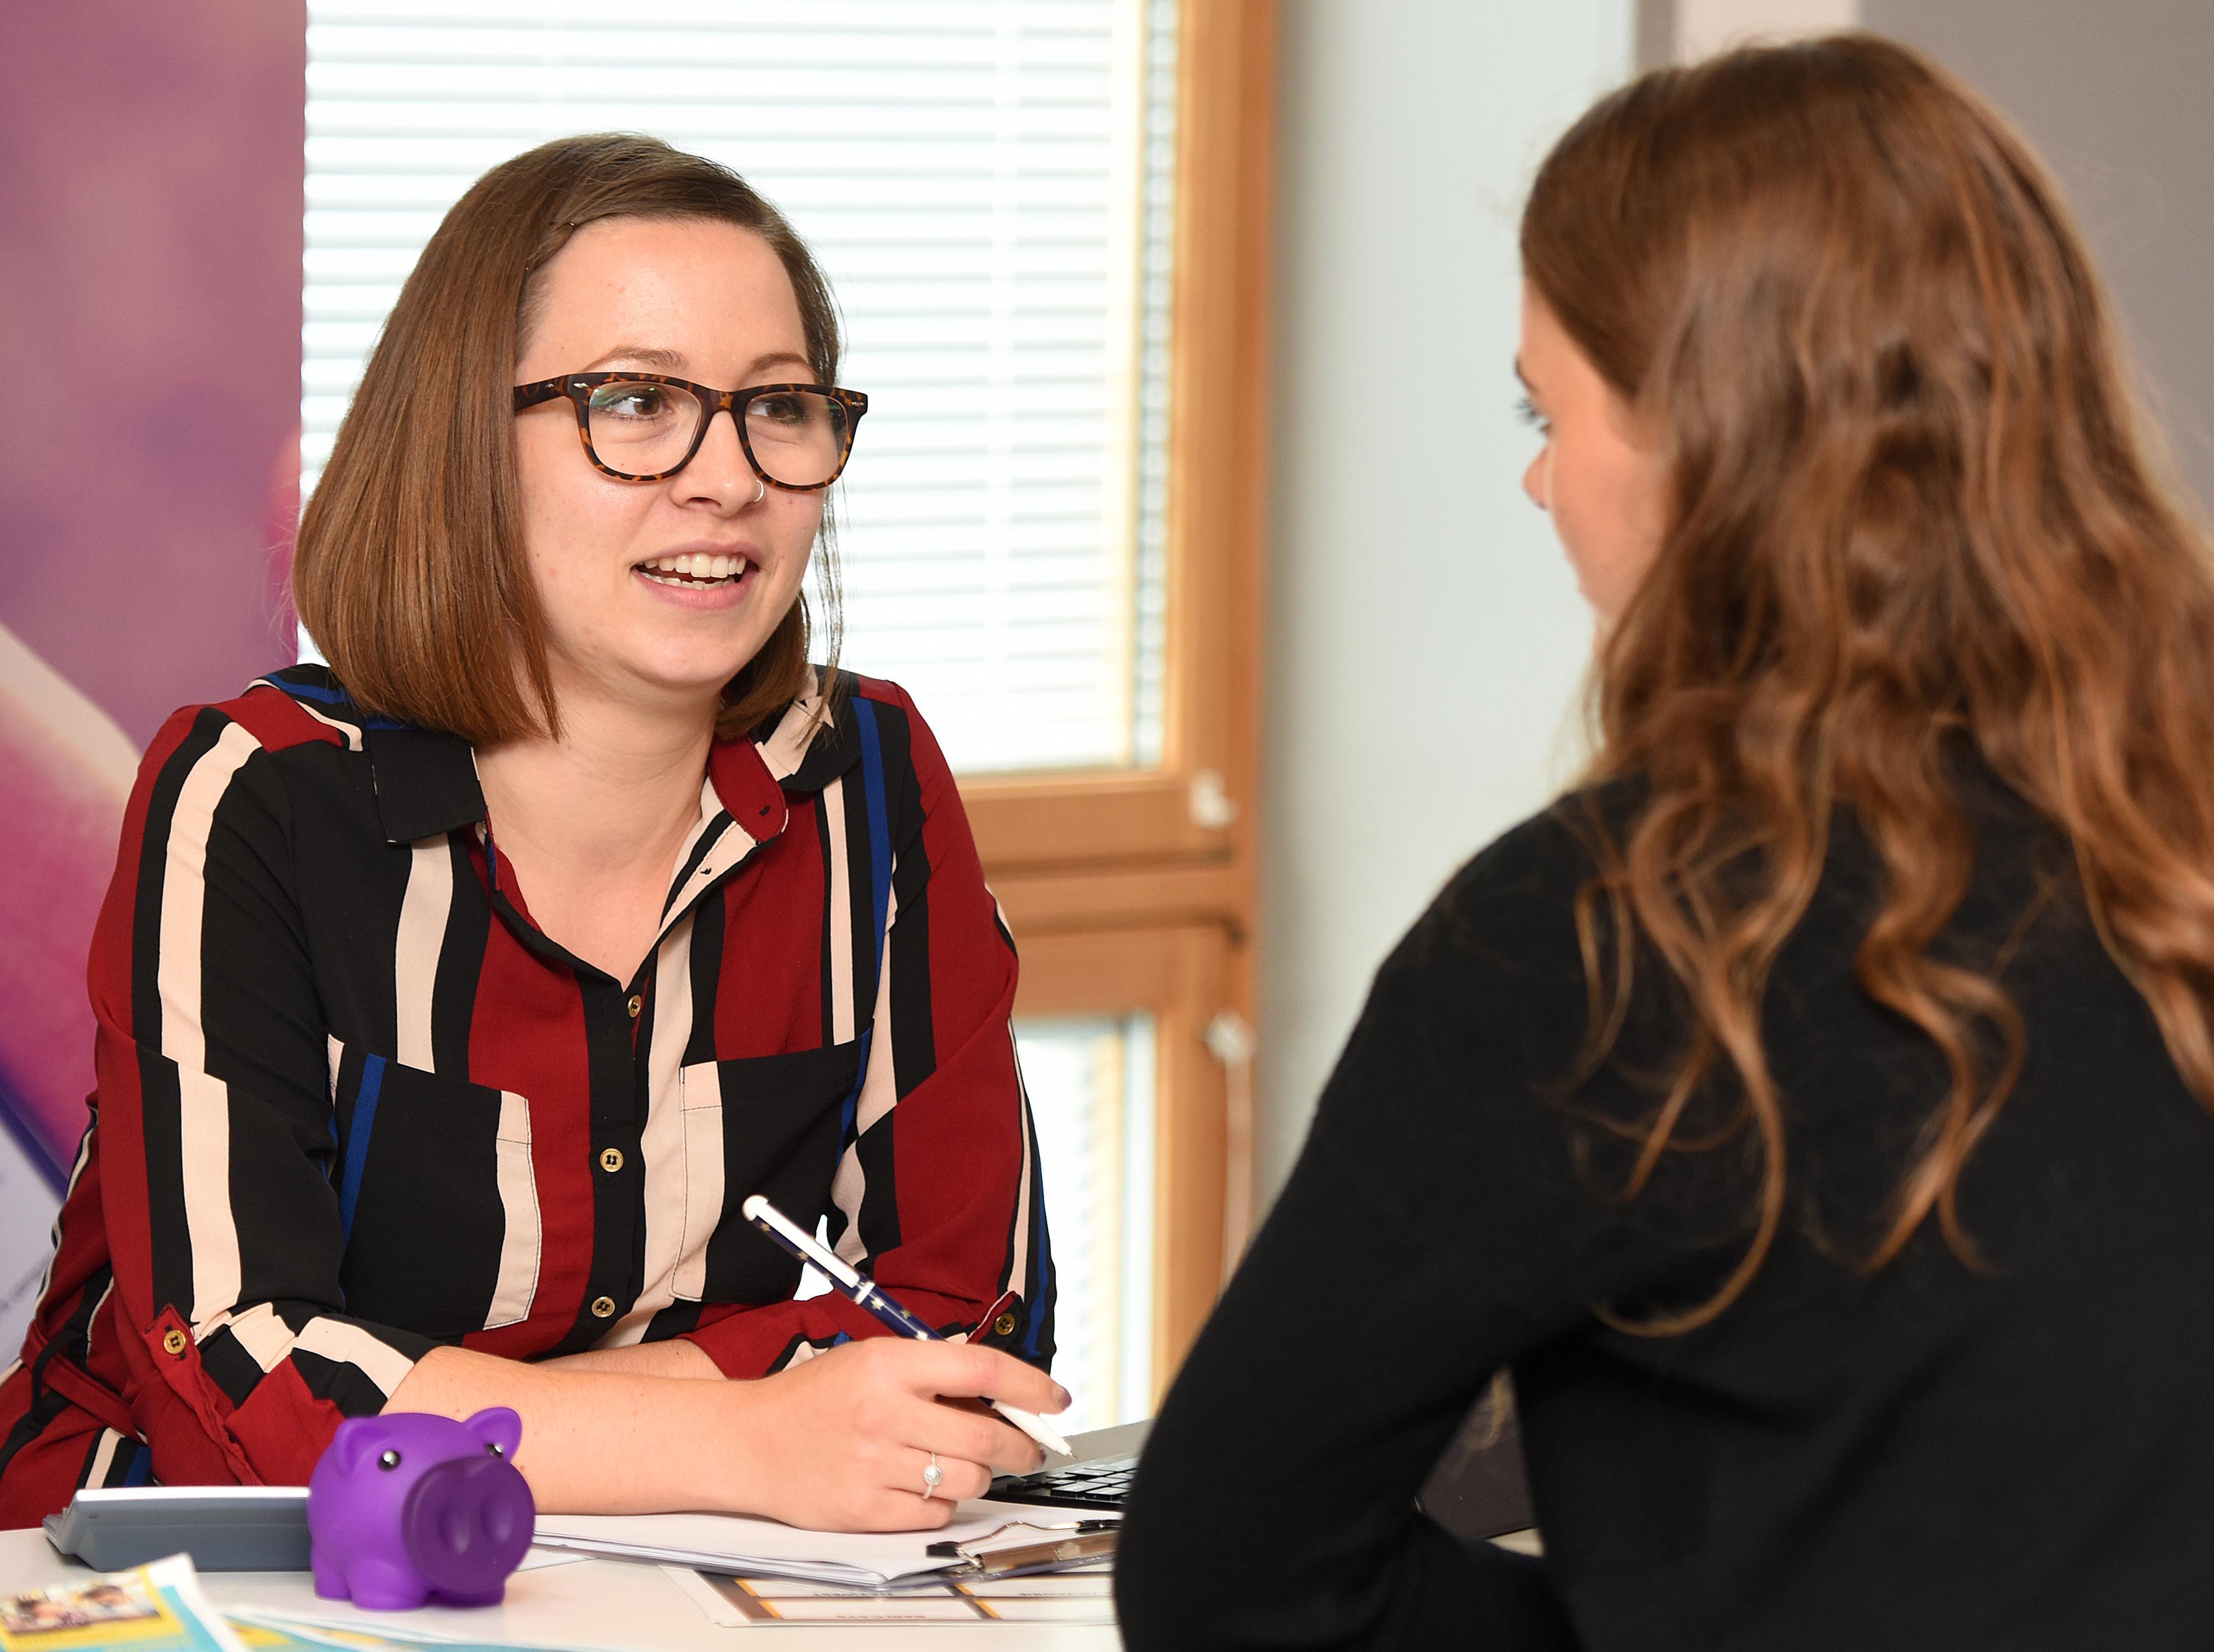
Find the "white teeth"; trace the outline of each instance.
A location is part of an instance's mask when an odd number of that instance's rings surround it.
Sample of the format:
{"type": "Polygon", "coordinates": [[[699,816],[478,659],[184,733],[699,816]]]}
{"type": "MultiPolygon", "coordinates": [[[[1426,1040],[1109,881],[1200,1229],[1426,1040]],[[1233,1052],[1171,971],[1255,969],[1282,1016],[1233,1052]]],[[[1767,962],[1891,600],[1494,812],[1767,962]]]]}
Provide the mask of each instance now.
{"type": "Polygon", "coordinates": [[[639,565],[639,571],[650,578],[658,578],[672,584],[682,582],[711,583],[743,578],[749,564],[744,556],[713,554],[702,553],[663,556],[639,565]]]}

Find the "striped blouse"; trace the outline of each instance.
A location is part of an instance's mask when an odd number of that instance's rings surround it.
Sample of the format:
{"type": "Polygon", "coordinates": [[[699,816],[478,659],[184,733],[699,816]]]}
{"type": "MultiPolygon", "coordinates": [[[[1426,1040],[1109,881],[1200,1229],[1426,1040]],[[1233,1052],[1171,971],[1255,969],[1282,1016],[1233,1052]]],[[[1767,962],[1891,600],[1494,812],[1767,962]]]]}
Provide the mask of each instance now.
{"type": "Polygon", "coordinates": [[[1035,1144],[1009,1027],[1018,969],[943,756],[900,688],[854,677],[823,720],[802,701],[763,739],[717,742],[653,951],[627,983],[579,960],[536,927],[492,829],[468,744],[364,714],[326,670],[303,665],[260,680],[236,701],[177,713],[145,756],[90,956],[98,1033],[95,1108],[57,1226],[57,1252],[20,1361],[0,1377],[0,1527],[31,1524],[86,1483],[303,1483],[339,1420],[380,1409],[419,1357],[443,1343],[523,1360],[683,1336],[732,1377],[760,1376],[879,1326],[836,1295],[794,1300],[799,1267],[737,1218],[743,1197],[762,1191],[935,1325],[1049,1361],[1055,1295],[1035,1144]]]}

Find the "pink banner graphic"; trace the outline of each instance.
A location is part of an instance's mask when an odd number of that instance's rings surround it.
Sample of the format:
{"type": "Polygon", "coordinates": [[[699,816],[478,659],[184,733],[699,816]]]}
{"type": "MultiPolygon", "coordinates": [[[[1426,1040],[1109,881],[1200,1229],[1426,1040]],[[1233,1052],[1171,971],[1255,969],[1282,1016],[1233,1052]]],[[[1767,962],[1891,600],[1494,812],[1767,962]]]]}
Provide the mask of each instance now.
{"type": "Polygon", "coordinates": [[[0,1361],[5,1363],[44,1258],[46,1221],[83,1129],[93,1070],[84,963],[93,920],[114,863],[116,830],[138,750],[177,704],[224,697],[294,652],[280,587],[297,490],[302,284],[305,46],[304,0],[76,0],[0,8],[0,332],[15,418],[0,421],[0,1361]]]}

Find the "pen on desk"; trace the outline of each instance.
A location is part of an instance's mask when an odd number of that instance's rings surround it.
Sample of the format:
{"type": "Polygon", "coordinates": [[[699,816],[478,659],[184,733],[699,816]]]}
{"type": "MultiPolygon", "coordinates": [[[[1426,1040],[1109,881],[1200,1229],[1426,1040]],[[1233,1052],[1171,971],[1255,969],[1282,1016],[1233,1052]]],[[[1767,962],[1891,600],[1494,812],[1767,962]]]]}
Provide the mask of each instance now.
{"type": "Polygon", "coordinates": [[[1114,1554],[1118,1545],[1119,1525],[1115,1528],[1080,1536],[1055,1539],[1020,1547],[994,1551],[977,1557],[973,1563],[985,1576],[998,1576],[1052,1569],[1114,1554]]]}
{"type": "MultiPolygon", "coordinates": [[[[896,1333],[919,1341],[943,1339],[870,1279],[864,1276],[789,1219],[762,1196],[754,1194],[741,1206],[743,1217],[792,1255],[823,1271],[841,1293],[896,1333]]],[[[1040,1416],[994,1399],[987,1403],[1032,1440],[1048,1450],[1064,1456],[1073,1455],[1067,1442],[1040,1416]]]]}
{"type": "Polygon", "coordinates": [[[989,1546],[994,1539],[1008,1530],[1026,1529],[1055,1541],[1120,1530],[1120,1516],[1037,1524],[1022,1520],[1013,1521],[984,1536],[963,1540],[940,1540],[927,1545],[926,1553],[929,1557],[969,1560],[981,1559],[984,1555],[1002,1552],[989,1546]]]}

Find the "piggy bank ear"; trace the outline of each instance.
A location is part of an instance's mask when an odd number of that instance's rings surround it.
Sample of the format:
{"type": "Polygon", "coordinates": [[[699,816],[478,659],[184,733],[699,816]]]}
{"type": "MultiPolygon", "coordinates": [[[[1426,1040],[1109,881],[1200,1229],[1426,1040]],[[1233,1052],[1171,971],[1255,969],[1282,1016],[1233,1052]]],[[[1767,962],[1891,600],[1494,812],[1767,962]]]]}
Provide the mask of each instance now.
{"type": "Polygon", "coordinates": [[[495,1455],[511,1459],[519,1445],[522,1428],[520,1415],[510,1407],[493,1407],[480,1410],[465,1420],[464,1426],[492,1449],[495,1455]]]}
{"type": "Polygon", "coordinates": [[[362,1462],[378,1451],[385,1441],[386,1431],[378,1418],[365,1416],[347,1419],[339,1425],[326,1453],[335,1460],[343,1472],[350,1477],[358,1469],[362,1462]]]}

